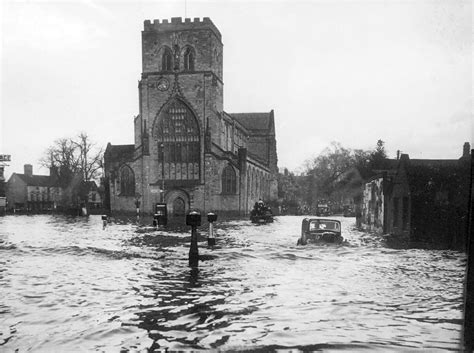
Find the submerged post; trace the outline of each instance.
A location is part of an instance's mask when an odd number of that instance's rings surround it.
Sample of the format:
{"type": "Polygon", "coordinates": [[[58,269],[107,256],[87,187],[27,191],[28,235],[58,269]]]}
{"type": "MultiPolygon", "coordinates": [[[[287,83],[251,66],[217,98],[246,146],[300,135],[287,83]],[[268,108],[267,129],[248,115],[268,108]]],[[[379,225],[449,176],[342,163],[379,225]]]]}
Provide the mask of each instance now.
{"type": "Polygon", "coordinates": [[[217,215],[214,213],[211,212],[207,214],[207,219],[209,223],[209,231],[207,241],[208,239],[208,246],[213,246],[216,244],[216,240],[214,235],[213,222],[215,222],[217,219],[217,215]]]}
{"type": "Polygon", "coordinates": [[[474,206],[474,183],[472,183],[474,176],[474,149],[471,152],[471,182],[468,210],[468,221],[466,241],[467,251],[467,261],[464,300],[464,325],[463,329],[464,347],[464,352],[470,352],[474,351],[474,239],[473,234],[474,214],[473,210],[474,206]]]}
{"type": "Polygon", "coordinates": [[[189,253],[189,267],[197,267],[199,258],[198,248],[197,241],[197,226],[201,226],[201,214],[196,211],[191,211],[186,217],[186,225],[191,226],[191,243],[189,253]]]}
{"type": "Polygon", "coordinates": [[[107,225],[108,218],[107,215],[102,215],[101,219],[102,219],[103,225],[103,229],[104,231],[107,225]]]}
{"type": "Polygon", "coordinates": [[[135,202],[136,210],[136,222],[139,223],[140,217],[140,200],[138,195],[137,194],[135,202]]]}

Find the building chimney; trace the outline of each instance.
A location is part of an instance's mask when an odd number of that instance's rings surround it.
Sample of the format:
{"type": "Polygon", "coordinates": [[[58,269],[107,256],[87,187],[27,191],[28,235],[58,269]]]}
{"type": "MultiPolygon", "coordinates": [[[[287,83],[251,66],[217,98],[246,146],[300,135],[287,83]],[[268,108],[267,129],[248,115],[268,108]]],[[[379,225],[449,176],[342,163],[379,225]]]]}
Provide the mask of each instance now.
{"type": "Polygon", "coordinates": [[[401,159],[400,158],[400,152],[402,151],[398,150],[397,151],[397,160],[401,159]]]}
{"type": "Polygon", "coordinates": [[[27,176],[32,177],[33,175],[33,166],[30,164],[25,164],[24,167],[24,174],[27,176]]]}
{"type": "Polygon", "coordinates": [[[469,158],[470,156],[470,144],[469,142],[465,142],[463,146],[463,153],[462,158],[469,158]]]}

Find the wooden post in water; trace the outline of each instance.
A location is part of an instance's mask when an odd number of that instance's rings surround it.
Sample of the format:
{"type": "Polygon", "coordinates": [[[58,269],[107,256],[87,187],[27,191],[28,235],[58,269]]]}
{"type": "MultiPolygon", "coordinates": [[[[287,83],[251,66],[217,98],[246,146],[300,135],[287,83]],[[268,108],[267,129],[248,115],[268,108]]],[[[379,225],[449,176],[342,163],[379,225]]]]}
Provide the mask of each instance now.
{"type": "Polygon", "coordinates": [[[474,239],[472,235],[473,229],[474,185],[473,186],[474,174],[474,150],[471,150],[471,179],[469,203],[469,214],[468,212],[469,222],[467,240],[467,264],[465,288],[464,317],[463,337],[464,339],[464,352],[474,352],[474,239]]]}

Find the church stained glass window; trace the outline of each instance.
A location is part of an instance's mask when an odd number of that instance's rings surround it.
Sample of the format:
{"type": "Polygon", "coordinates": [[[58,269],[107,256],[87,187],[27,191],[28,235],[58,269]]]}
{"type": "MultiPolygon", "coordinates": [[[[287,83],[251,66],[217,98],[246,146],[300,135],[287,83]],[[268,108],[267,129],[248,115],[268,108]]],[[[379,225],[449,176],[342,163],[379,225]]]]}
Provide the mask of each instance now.
{"type": "Polygon", "coordinates": [[[200,170],[200,142],[199,127],[197,121],[192,112],[185,104],[178,100],[172,103],[161,113],[158,124],[157,136],[158,144],[158,171],[159,179],[161,179],[164,172],[164,180],[199,180],[200,170]]]}

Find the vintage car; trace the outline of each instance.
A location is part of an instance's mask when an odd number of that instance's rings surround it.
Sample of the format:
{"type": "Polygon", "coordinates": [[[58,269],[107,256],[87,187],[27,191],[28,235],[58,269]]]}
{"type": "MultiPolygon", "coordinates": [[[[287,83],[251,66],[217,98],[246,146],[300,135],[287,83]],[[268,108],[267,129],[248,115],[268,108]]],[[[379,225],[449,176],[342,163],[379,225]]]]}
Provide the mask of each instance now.
{"type": "Polygon", "coordinates": [[[355,212],[354,207],[346,205],[347,206],[344,206],[343,216],[346,217],[355,217],[355,212]]]}
{"type": "Polygon", "coordinates": [[[316,216],[320,217],[325,216],[329,216],[331,215],[331,211],[329,205],[324,203],[322,204],[318,204],[316,208],[316,216]]]}
{"type": "Polygon", "coordinates": [[[263,202],[259,201],[252,210],[250,214],[250,219],[252,223],[269,223],[273,222],[273,214],[270,208],[271,207],[266,206],[263,202]]]}
{"type": "Polygon", "coordinates": [[[334,243],[338,244],[343,242],[343,238],[341,234],[341,225],[340,221],[332,219],[318,218],[305,218],[302,222],[301,236],[298,240],[298,245],[305,245],[309,242],[314,243],[334,243]]]}

